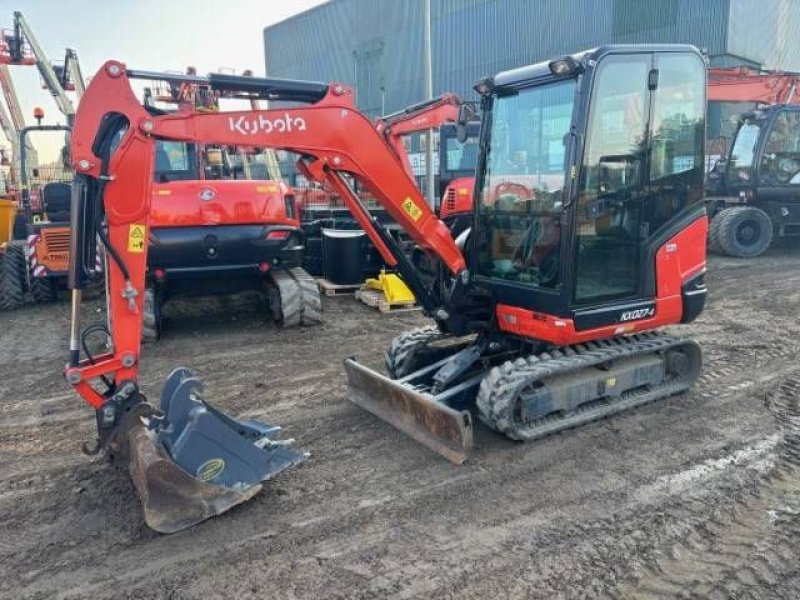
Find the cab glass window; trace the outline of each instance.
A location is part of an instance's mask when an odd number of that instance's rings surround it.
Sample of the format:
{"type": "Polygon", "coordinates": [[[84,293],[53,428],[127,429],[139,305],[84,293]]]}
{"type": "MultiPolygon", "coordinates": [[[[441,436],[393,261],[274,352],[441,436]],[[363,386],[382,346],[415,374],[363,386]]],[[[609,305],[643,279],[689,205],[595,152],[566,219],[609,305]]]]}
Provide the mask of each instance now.
{"type": "Polygon", "coordinates": [[[786,110],[779,113],[773,122],[773,126],[768,136],[761,164],[761,176],[779,185],[800,185],[800,111],[794,110],[786,110]]]}
{"type": "Polygon", "coordinates": [[[195,146],[184,142],[160,140],[156,142],[154,178],[156,183],[164,183],[183,180],[193,180],[199,178],[197,171],[196,162],[195,146]]]}
{"type": "Polygon", "coordinates": [[[479,272],[483,275],[526,283],[544,288],[555,288],[559,282],[560,218],[565,180],[565,145],[569,137],[576,81],[566,80],[499,96],[494,99],[491,118],[491,140],[479,203],[480,223],[478,242],[479,272]]]}
{"type": "Polygon", "coordinates": [[[705,66],[700,58],[692,54],[668,54],[658,56],[656,66],[658,70],[658,87],[653,93],[649,171],[650,191],[647,197],[647,216],[643,224],[643,235],[653,234],[688,206],[702,200],[704,172],[705,86],[705,66]]]}

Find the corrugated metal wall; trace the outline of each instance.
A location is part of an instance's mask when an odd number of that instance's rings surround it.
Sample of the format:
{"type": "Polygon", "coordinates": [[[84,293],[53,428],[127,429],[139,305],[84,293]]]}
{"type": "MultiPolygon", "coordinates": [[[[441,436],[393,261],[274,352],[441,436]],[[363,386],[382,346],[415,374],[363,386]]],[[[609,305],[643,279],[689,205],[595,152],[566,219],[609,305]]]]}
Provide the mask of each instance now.
{"type": "Polygon", "coordinates": [[[747,58],[766,68],[793,71],[800,71],[800,0],[730,0],[729,29],[727,52],[734,56],[747,58]]]}
{"type": "MultiPolygon", "coordinates": [[[[705,47],[712,56],[725,53],[728,21],[728,0],[432,0],[434,79],[434,93],[452,91],[472,98],[471,86],[478,77],[606,43],[683,42],[705,47]]],[[[393,111],[423,99],[422,40],[423,0],[334,0],[264,30],[267,73],[273,76],[342,81],[357,87],[358,106],[372,115],[393,111]]]]}

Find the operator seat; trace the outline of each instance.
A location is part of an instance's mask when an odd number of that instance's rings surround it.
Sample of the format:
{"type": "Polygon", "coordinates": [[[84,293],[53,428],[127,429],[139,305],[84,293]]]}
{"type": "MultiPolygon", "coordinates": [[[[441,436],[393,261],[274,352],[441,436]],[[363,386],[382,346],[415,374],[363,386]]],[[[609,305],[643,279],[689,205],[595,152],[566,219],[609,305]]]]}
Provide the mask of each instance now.
{"type": "Polygon", "coordinates": [[[63,182],[49,182],[42,189],[42,199],[43,207],[47,217],[50,222],[67,222],[70,220],[71,202],[71,188],[70,184],[63,182]]]}

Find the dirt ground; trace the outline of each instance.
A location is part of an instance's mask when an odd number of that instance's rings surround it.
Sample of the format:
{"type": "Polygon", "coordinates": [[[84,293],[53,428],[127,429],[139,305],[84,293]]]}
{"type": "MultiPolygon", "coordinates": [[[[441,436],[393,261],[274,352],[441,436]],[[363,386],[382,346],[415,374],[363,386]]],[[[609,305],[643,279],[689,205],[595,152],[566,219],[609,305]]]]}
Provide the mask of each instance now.
{"type": "MultiPolygon", "coordinates": [[[[384,348],[396,333],[424,322],[417,312],[382,317],[348,297],[324,299],[324,327],[283,331],[268,323],[255,297],[173,305],[163,340],[144,351],[141,386],[155,398],[168,371],[181,364],[195,368],[207,381],[207,398],[229,413],[281,424],[312,456],[306,463],[277,477],[253,500],[188,531],[162,537],[145,528],[138,500],[126,473],[82,455],[79,444],[93,436],[93,416],[59,374],[66,357],[68,303],[30,308],[0,315],[0,597],[8,598],[462,598],[798,598],[800,588],[800,246],[785,245],[753,261],[711,258],[709,279],[710,303],[698,322],[676,330],[696,338],[705,349],[705,374],[692,392],[531,444],[517,444],[479,427],[473,459],[458,468],[346,401],[342,359],[352,354],[378,367],[384,348]]],[[[100,302],[95,300],[86,315],[100,319],[100,302]]]]}

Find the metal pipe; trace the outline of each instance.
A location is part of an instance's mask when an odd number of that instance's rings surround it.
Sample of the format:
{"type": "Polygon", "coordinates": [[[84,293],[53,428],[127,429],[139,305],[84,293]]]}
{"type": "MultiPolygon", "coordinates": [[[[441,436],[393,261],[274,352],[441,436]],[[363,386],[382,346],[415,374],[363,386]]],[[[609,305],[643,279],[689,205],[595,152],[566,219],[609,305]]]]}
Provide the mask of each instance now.
{"type": "MultiPolygon", "coordinates": [[[[432,58],[431,37],[431,0],[425,0],[424,13],[424,49],[423,58],[424,64],[425,96],[428,101],[433,100],[432,58]]],[[[426,135],[426,195],[430,206],[435,208],[435,196],[434,173],[433,165],[434,155],[433,131],[431,128],[426,135]]]]}
{"type": "Polygon", "coordinates": [[[70,330],[69,355],[69,363],[72,368],[78,366],[80,358],[80,309],[82,301],[82,290],[73,288],[71,296],[70,330]]]}

